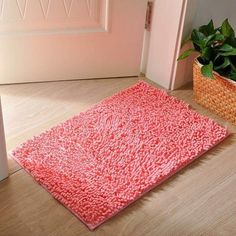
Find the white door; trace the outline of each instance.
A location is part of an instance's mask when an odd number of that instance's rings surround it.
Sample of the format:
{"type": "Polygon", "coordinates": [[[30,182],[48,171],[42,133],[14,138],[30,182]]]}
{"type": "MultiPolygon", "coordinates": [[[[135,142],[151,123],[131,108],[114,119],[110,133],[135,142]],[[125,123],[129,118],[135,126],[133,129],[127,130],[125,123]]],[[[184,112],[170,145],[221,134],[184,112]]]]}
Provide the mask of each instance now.
{"type": "Polygon", "coordinates": [[[45,81],[78,79],[112,77],[129,76],[139,75],[140,67],[147,0],[0,0],[0,83],[11,83],[45,81]]]}

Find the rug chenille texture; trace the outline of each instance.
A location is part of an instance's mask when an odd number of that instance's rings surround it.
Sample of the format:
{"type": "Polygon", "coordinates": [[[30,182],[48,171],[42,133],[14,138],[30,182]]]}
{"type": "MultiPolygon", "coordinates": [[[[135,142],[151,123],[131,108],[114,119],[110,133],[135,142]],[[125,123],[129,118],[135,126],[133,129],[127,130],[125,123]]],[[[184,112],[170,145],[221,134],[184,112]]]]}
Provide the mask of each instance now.
{"type": "Polygon", "coordinates": [[[228,136],[228,130],[214,121],[192,110],[189,105],[159,89],[151,86],[145,82],[141,81],[133,86],[120,92],[113,96],[106,99],[89,109],[27,141],[12,152],[13,158],[42,186],[92,230],[139,198],[145,193],[158,185],[228,136]]]}

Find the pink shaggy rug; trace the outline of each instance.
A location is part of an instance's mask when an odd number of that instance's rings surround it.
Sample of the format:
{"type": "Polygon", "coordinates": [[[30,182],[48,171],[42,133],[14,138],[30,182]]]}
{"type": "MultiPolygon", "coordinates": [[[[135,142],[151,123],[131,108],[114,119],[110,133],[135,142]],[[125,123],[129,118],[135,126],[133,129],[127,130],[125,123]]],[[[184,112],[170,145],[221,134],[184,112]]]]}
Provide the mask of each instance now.
{"type": "Polygon", "coordinates": [[[14,150],[12,154],[16,161],[32,175],[37,182],[41,185],[91,229],[95,228],[108,219],[116,214],[145,193],[155,187],[221,141],[228,135],[226,128],[222,127],[212,120],[199,114],[182,101],[170,96],[166,92],[153,87],[144,82],[139,83],[104,100],[90,109],[77,115],[72,118],[29,140],[14,150]]]}

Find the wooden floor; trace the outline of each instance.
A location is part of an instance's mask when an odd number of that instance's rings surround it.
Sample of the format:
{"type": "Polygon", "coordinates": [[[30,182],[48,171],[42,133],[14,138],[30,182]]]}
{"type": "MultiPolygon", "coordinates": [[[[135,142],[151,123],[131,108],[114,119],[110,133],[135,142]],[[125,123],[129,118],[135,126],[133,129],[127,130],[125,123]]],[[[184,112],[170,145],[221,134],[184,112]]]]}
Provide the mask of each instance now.
{"type": "MultiPolygon", "coordinates": [[[[191,235],[218,236],[236,236],[236,142],[235,127],[211,114],[193,102],[191,86],[170,93],[189,103],[200,112],[218,120],[223,125],[227,125],[233,134],[226,140],[167,181],[124,210],[93,232],[89,231],[77,218],[55,200],[12,160],[9,160],[11,176],[0,183],[0,236],[87,236],[91,235],[98,236],[179,236],[191,235]]],[[[7,146],[9,151],[27,139],[64,120],[90,107],[104,98],[111,95],[120,90],[136,83],[137,78],[124,78],[118,79],[84,80],[79,81],[44,83],[0,86],[0,93],[2,98],[7,146]]]]}

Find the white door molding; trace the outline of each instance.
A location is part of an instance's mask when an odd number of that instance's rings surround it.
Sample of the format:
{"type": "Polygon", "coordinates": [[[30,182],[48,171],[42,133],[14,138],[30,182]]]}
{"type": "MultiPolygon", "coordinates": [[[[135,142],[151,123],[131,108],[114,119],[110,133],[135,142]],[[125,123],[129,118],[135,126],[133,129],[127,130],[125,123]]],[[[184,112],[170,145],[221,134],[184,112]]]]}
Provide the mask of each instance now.
{"type": "Polygon", "coordinates": [[[167,89],[173,89],[172,85],[175,79],[177,66],[177,59],[181,43],[183,30],[184,20],[186,12],[186,6],[188,0],[155,0],[154,2],[152,23],[150,37],[150,42],[146,76],[151,80],[155,82],[163,87],[167,89]]]}
{"type": "Polygon", "coordinates": [[[3,122],[2,112],[1,101],[1,96],[0,99],[0,181],[8,177],[8,163],[6,151],[6,147],[5,138],[3,122]]]}
{"type": "Polygon", "coordinates": [[[51,35],[58,34],[77,33],[100,32],[104,32],[108,31],[108,22],[109,6],[110,0],[91,0],[93,1],[83,0],[79,1],[75,0],[68,1],[62,0],[48,0],[50,1],[37,0],[31,1],[27,0],[23,1],[15,0],[0,0],[0,37],[5,36],[42,35],[51,35]]]}

